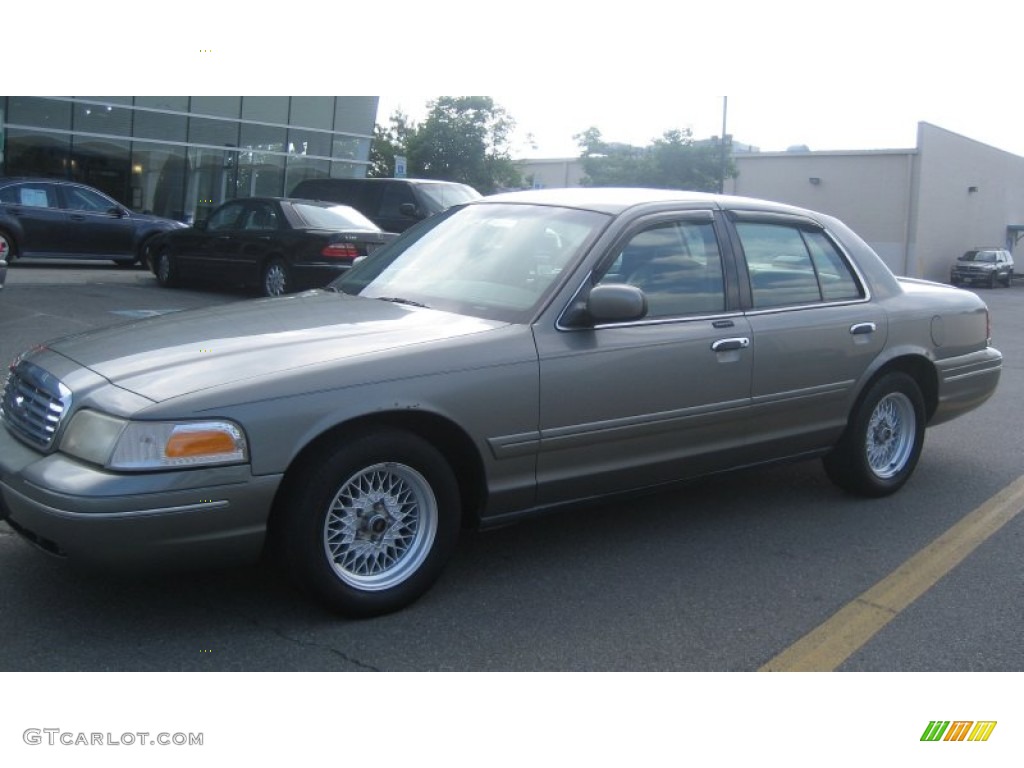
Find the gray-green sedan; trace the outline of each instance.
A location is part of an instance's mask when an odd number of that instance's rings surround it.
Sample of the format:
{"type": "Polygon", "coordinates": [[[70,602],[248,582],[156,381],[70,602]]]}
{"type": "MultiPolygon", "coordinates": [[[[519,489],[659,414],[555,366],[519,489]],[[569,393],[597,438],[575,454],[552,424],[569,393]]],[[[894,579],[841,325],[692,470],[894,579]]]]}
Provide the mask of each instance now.
{"type": "Polygon", "coordinates": [[[0,436],[0,514],[23,536],[50,552],[84,561],[137,566],[253,560],[269,547],[311,591],[347,615],[376,615],[408,604],[435,582],[464,526],[491,526],[585,499],[635,491],[723,470],[798,457],[822,457],[826,474],[844,491],[869,496],[892,494],[908,480],[921,454],[926,425],[947,421],[983,404],[997,386],[1003,358],[990,344],[987,306],[972,293],[934,283],[895,277],[865,243],[834,217],[751,199],[655,190],[569,189],[506,194],[474,201],[426,220],[322,290],[165,316],[55,341],[14,361],[4,390],[0,436]]]}

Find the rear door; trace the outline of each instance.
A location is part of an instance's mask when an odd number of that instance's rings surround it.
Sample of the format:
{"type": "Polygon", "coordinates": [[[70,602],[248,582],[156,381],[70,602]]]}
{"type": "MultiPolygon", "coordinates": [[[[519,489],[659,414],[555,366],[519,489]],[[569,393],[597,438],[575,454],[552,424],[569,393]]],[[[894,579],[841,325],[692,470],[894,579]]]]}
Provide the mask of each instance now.
{"type": "Polygon", "coordinates": [[[752,333],[753,372],[750,435],[766,457],[816,450],[832,444],[846,424],[855,385],[884,347],[887,336],[886,314],[871,300],[864,284],[836,239],[816,223],[800,217],[738,212],[731,216],[746,275],[743,285],[748,310],[745,314],[752,333]]]}
{"type": "Polygon", "coordinates": [[[6,215],[12,219],[13,226],[21,231],[18,244],[21,256],[40,255],[59,255],[67,253],[70,247],[68,240],[66,213],[62,210],[55,185],[49,182],[24,182],[10,185],[0,190],[0,202],[6,215]]]}

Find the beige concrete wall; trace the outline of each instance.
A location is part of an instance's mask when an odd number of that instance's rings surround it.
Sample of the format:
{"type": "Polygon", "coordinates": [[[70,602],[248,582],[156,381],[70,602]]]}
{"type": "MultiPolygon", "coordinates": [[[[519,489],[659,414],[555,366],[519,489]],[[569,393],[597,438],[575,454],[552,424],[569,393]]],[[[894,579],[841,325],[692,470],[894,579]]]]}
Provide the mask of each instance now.
{"type": "Polygon", "coordinates": [[[726,182],[725,191],[729,193],[784,202],[837,216],[867,241],[896,273],[905,273],[909,251],[908,226],[915,157],[915,150],[885,150],[881,151],[761,153],[734,156],[738,177],[726,182]]]}
{"type": "MultiPolygon", "coordinates": [[[[916,215],[911,223],[916,246],[911,259],[918,275],[929,279],[948,280],[949,266],[962,252],[977,246],[1006,247],[1006,226],[1024,223],[1024,158],[989,146],[926,123],[920,123],[918,133],[918,145],[920,158],[916,215]]],[[[1024,243],[1014,250],[1015,261],[1024,262],[1024,243]]],[[[1024,263],[1016,267],[1018,273],[1024,273],[1024,263]]]]}
{"type": "Polygon", "coordinates": [[[579,187],[581,179],[584,174],[580,158],[560,158],[554,159],[521,160],[516,163],[525,181],[528,177],[533,176],[533,187],[538,188],[556,188],[579,187]]]}

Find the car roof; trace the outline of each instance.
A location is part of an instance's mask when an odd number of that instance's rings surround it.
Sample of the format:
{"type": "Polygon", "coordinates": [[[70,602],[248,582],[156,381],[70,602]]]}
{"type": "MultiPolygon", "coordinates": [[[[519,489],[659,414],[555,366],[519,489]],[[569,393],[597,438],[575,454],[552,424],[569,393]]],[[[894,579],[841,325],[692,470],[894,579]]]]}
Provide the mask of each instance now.
{"type": "Polygon", "coordinates": [[[642,188],[590,187],[529,190],[496,194],[478,200],[473,204],[492,203],[514,203],[548,205],[579,208],[614,214],[618,214],[630,208],[646,204],[674,203],[706,205],[713,208],[775,211],[810,216],[815,214],[811,211],[785,204],[750,198],[691,191],[642,188]]]}

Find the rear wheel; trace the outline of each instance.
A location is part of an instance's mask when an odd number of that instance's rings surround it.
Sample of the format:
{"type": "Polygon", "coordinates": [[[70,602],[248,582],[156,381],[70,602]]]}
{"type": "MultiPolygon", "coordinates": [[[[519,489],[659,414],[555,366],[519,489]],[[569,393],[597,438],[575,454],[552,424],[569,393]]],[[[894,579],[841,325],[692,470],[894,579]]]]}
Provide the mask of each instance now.
{"type": "Polygon", "coordinates": [[[917,464],[923,444],[925,425],[924,401],[919,386],[908,374],[893,372],[884,375],[871,386],[853,411],[846,430],[836,447],[823,460],[828,477],[838,486],[852,493],[872,497],[881,497],[895,492],[908,480],[917,464]]]}
{"type": "Polygon", "coordinates": [[[286,264],[280,258],[272,258],[264,267],[261,283],[261,291],[264,296],[271,297],[283,295],[291,289],[290,276],[286,264]]]}
{"type": "Polygon", "coordinates": [[[0,259],[5,260],[9,263],[12,263],[15,259],[16,254],[15,253],[13,239],[5,232],[0,229],[0,259]]]}
{"type": "Polygon", "coordinates": [[[172,256],[165,249],[157,255],[155,273],[158,283],[164,287],[173,287],[178,284],[179,279],[177,266],[172,256]]]}
{"type": "Polygon", "coordinates": [[[350,436],[323,452],[319,461],[301,469],[291,483],[281,511],[282,550],[287,568],[307,588],[334,609],[349,616],[366,617],[401,609],[424,593],[438,577],[456,543],[460,526],[459,494],[455,477],[445,458],[428,443],[411,433],[387,429],[350,436]]]}

